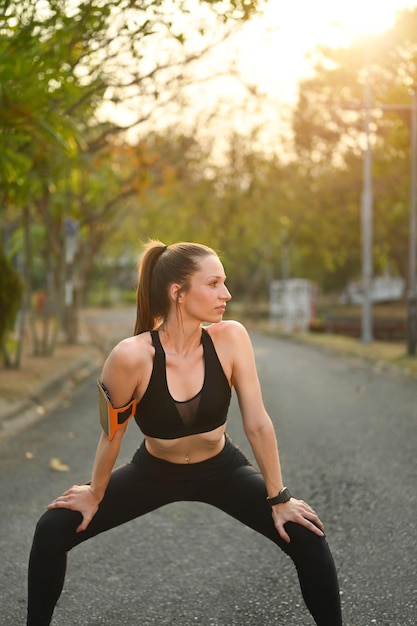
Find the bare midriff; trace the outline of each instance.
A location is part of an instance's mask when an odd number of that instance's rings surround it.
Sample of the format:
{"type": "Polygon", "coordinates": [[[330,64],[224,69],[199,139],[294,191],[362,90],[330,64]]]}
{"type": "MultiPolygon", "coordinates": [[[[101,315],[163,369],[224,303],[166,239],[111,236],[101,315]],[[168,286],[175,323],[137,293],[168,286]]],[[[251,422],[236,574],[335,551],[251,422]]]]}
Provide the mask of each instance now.
{"type": "Polygon", "coordinates": [[[150,437],[145,438],[147,451],[152,455],[158,458],[172,463],[179,464],[198,463],[214,457],[222,451],[225,441],[224,435],[225,431],[225,424],[209,432],[193,435],[177,439],[161,439],[150,437]]]}

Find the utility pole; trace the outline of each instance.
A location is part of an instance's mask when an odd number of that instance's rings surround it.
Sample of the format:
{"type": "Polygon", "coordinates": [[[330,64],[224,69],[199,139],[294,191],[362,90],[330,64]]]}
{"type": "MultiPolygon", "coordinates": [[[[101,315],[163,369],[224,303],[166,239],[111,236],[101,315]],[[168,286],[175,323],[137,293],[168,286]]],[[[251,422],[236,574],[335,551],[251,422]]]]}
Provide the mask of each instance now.
{"type": "Polygon", "coordinates": [[[371,343],[373,334],[372,307],[372,300],[371,296],[373,264],[372,259],[372,240],[373,236],[372,213],[373,196],[372,189],[372,155],[370,141],[370,122],[372,110],[410,111],[411,115],[410,136],[411,149],[410,188],[409,243],[409,267],[407,301],[407,352],[409,356],[415,356],[417,347],[417,280],[416,275],[417,253],[417,90],[413,90],[411,105],[395,104],[372,104],[369,77],[368,72],[365,77],[364,96],[364,102],[362,107],[352,106],[345,108],[356,109],[365,109],[364,123],[365,149],[363,161],[363,186],[361,207],[362,245],[362,277],[363,293],[362,316],[362,330],[361,339],[363,343],[371,343]]]}
{"type": "Polygon", "coordinates": [[[362,292],[363,298],[362,302],[361,339],[362,343],[367,344],[371,343],[373,339],[372,296],[373,260],[372,252],[373,246],[373,201],[372,178],[372,152],[370,138],[371,102],[371,88],[369,76],[369,69],[367,65],[366,72],[364,90],[364,104],[365,114],[364,123],[365,149],[363,163],[363,186],[361,204],[361,214],[362,256],[362,292]]]}
{"type": "Polygon", "coordinates": [[[416,279],[416,259],[417,203],[417,92],[415,89],[412,94],[411,113],[411,158],[410,156],[411,166],[410,201],[410,222],[409,245],[409,285],[407,302],[408,306],[407,311],[407,351],[409,356],[415,356],[416,352],[417,334],[417,319],[416,304],[417,300],[416,279]]]}
{"type": "Polygon", "coordinates": [[[417,290],[416,269],[417,253],[416,249],[417,227],[417,92],[415,89],[412,94],[411,105],[406,105],[396,104],[390,105],[378,104],[374,107],[382,110],[405,111],[410,111],[411,118],[410,131],[410,161],[411,165],[410,172],[410,204],[409,227],[409,267],[407,301],[407,354],[410,356],[416,356],[417,334],[417,290]]]}

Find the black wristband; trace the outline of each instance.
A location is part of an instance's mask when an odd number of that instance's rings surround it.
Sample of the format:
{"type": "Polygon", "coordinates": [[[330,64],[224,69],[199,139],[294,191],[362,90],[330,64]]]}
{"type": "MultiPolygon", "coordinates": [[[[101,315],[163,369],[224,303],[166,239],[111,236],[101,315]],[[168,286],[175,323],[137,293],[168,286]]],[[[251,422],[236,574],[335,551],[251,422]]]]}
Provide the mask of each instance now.
{"type": "Polygon", "coordinates": [[[277,496],[271,498],[267,496],[267,501],[270,506],[274,506],[274,505],[288,502],[292,496],[288,488],[284,487],[279,493],[277,496]]]}

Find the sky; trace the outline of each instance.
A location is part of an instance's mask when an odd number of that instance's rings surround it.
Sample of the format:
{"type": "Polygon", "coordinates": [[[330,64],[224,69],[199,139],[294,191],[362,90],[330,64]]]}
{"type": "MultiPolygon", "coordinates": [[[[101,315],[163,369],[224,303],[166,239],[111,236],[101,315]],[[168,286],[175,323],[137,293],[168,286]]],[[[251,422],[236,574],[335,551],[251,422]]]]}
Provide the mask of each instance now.
{"type": "MultiPolygon", "coordinates": [[[[232,130],[245,134],[253,125],[266,126],[261,142],[275,146],[282,137],[289,135],[291,112],[297,100],[298,82],[312,70],[307,56],[321,43],[337,47],[349,45],[354,37],[386,31],[394,24],[396,13],[400,10],[417,6],[417,0],[269,0],[265,5],[263,14],[255,17],[240,28],[239,32],[218,47],[204,60],[197,63],[193,72],[197,79],[187,90],[190,106],[186,113],[180,112],[182,124],[194,129],[195,119],[199,119],[204,133],[210,141],[213,137],[227,144],[227,135],[232,130]],[[248,92],[241,82],[231,79],[230,75],[205,82],[199,79],[225,69],[233,58],[245,85],[256,87],[257,92],[265,94],[265,98],[249,103],[248,92]],[[214,120],[205,123],[204,115],[209,120],[211,111],[217,111],[214,120]]],[[[159,127],[179,122],[165,110],[151,118],[159,127]]],[[[124,109],[123,116],[126,122],[131,118],[136,120],[136,111],[130,114],[124,109]]]]}
{"type": "Polygon", "coordinates": [[[263,15],[253,18],[241,28],[240,32],[213,52],[196,70],[197,77],[226,66],[228,58],[234,59],[245,84],[256,87],[257,92],[266,95],[253,109],[247,97],[247,90],[242,84],[227,77],[211,80],[206,85],[198,83],[189,89],[193,112],[217,110],[216,118],[202,132],[209,138],[216,137],[216,141],[227,145],[227,137],[231,130],[246,134],[250,128],[257,125],[263,127],[258,136],[263,147],[279,145],[284,136],[290,140],[291,112],[297,101],[298,82],[312,71],[308,56],[320,43],[336,47],[349,46],[355,37],[383,32],[392,26],[397,12],[403,9],[417,7],[417,0],[269,0],[265,6],[263,15]]]}
{"type": "Polygon", "coordinates": [[[295,102],[298,80],[308,73],[309,67],[306,55],[320,43],[328,44],[335,47],[348,45],[354,36],[382,32],[390,27],[394,22],[396,13],[402,9],[417,7],[417,0],[268,0],[263,17],[256,18],[246,25],[236,42],[239,49],[239,63],[242,72],[248,80],[259,85],[262,90],[276,96],[281,100],[290,103],[295,102]]]}

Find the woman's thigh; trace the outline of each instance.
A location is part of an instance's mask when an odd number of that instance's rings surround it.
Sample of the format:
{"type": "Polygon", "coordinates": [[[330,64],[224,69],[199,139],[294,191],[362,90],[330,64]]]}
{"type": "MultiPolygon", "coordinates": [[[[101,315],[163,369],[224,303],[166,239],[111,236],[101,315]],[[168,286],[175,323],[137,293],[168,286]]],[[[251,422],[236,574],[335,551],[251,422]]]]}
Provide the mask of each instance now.
{"type": "Polygon", "coordinates": [[[261,473],[250,464],[236,469],[230,476],[226,476],[219,487],[211,492],[206,501],[222,510],[242,523],[268,538],[293,558],[302,558],[303,553],[320,550],[323,543],[323,539],[301,525],[293,522],[287,522],[286,530],[292,540],[288,543],[281,538],[273,522],[271,507],[266,500],[267,494],[265,483],[261,473]]]}
{"type": "Polygon", "coordinates": [[[112,473],[104,496],[97,511],[86,530],[79,533],[76,530],[82,519],[81,513],[67,509],[56,509],[48,511],[41,517],[37,528],[38,536],[42,535],[49,543],[57,544],[67,551],[84,541],[101,533],[154,510],[172,501],[176,494],[166,488],[162,482],[157,488],[154,481],[133,464],[129,463],[116,469],[112,473]]]}
{"type": "Polygon", "coordinates": [[[264,480],[260,472],[250,465],[244,465],[234,470],[230,475],[225,476],[219,484],[214,486],[213,490],[208,492],[205,501],[217,507],[249,527],[273,540],[278,540],[279,536],[273,523],[271,509],[266,500],[267,494],[264,480]]]}

